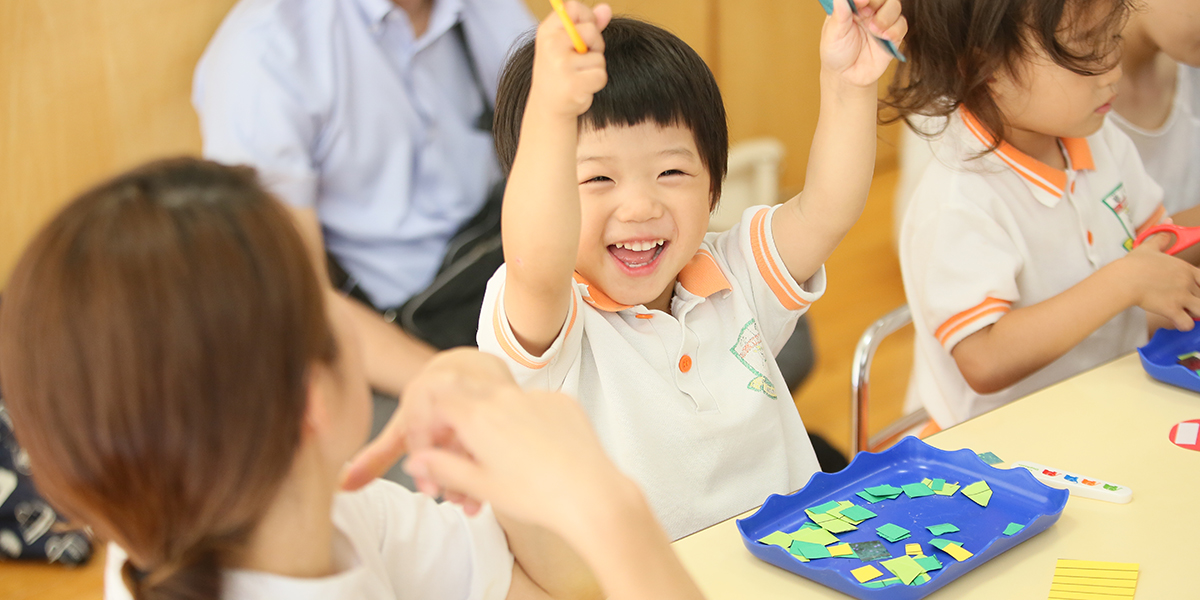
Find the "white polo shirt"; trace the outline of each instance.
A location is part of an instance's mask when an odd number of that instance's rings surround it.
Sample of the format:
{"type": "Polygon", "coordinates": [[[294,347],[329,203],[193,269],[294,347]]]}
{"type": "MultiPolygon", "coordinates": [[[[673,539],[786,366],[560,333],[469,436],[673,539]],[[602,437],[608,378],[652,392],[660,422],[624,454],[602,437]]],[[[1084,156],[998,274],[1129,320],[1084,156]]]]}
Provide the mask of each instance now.
{"type": "Polygon", "coordinates": [[[577,275],[572,307],[561,332],[543,356],[530,356],[514,338],[502,302],[506,271],[502,266],[488,284],[478,334],[479,348],[504,358],[523,387],[564,391],[580,399],[613,462],[639,484],[671,539],[677,539],[763,503],[769,494],[785,494],[802,487],[819,467],[806,431],[774,358],[792,333],[798,318],[825,290],[824,267],[802,286],[794,281],[784,267],[770,232],[774,208],[759,206],[745,210],[742,222],[728,232],[707,234],[697,254],[679,274],[669,314],[641,306],[621,306],[577,275]]]}
{"type": "Polygon", "coordinates": [[[1173,215],[1200,204],[1200,68],[1179,64],[1176,91],[1171,111],[1165,123],[1157,130],[1147,130],[1132,124],[1114,111],[1110,117],[1134,142],[1150,176],[1164,188],[1164,204],[1169,214],[1173,215]]]}
{"type": "Polygon", "coordinates": [[[950,353],[957,342],[995,322],[1015,308],[1036,304],[1059,294],[1111,262],[1125,256],[1138,229],[1163,221],[1162,190],[1146,173],[1129,138],[1109,122],[1087,139],[1063,139],[1059,142],[1070,166],[1064,171],[1047,166],[1004,142],[996,152],[971,160],[989,145],[990,134],[964,109],[953,118],[913,196],[900,231],[900,258],[906,292],[916,329],[913,372],[908,393],[920,400],[943,429],[1134,350],[1148,338],[1145,313],[1136,307],[1124,311],[1062,357],[1009,388],[993,394],[979,395],[967,385],[950,353]]]}
{"type": "MultiPolygon", "coordinates": [[[[335,529],[334,556],[339,573],[320,578],[298,578],[234,569],[224,571],[222,600],[397,600],[503,600],[508,595],[514,562],[504,534],[489,506],[473,517],[468,517],[455,504],[435,502],[432,498],[410,491],[390,481],[376,480],[359,491],[336,494],[332,514],[335,529]]],[[[120,574],[127,555],[121,548],[110,542],[105,566],[105,600],[132,600],[120,574]]]]}

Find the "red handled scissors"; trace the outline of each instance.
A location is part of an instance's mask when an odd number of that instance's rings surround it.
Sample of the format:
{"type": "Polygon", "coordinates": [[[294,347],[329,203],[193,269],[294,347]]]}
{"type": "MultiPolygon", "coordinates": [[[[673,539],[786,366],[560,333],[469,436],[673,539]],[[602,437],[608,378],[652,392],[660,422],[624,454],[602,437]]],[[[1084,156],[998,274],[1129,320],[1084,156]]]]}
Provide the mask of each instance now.
{"type": "Polygon", "coordinates": [[[1167,233],[1174,237],[1174,244],[1165,253],[1174,255],[1200,241],[1200,227],[1184,227],[1166,223],[1151,227],[1139,234],[1134,242],[1134,247],[1138,246],[1148,237],[1157,233],[1167,233]]]}

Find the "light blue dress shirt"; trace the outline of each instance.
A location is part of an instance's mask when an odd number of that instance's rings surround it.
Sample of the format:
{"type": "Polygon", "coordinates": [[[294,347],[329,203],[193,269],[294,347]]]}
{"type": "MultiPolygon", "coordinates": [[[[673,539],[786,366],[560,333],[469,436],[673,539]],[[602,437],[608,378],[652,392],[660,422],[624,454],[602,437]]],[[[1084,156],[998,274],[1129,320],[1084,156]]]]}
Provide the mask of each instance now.
{"type": "Polygon", "coordinates": [[[512,43],[535,24],[522,0],[435,0],[426,33],[416,38],[405,12],[388,0],[241,0],[227,16],[196,67],[192,101],[199,115],[206,156],[217,161],[253,165],[273,192],[290,205],[316,208],[327,247],[378,307],[397,306],[429,285],[439,268],[449,239],[482,205],[491,186],[501,178],[490,133],[475,126],[484,108],[482,92],[494,99],[501,67],[512,43]],[[454,27],[460,21],[484,91],[479,88],[454,27]]]}

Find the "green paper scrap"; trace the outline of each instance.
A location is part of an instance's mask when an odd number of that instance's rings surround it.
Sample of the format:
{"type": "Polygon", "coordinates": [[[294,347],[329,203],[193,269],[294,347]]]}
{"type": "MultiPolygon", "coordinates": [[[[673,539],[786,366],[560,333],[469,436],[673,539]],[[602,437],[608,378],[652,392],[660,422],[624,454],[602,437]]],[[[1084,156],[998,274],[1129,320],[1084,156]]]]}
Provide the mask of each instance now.
{"type": "Polygon", "coordinates": [[[929,582],[932,579],[931,576],[926,573],[921,573],[910,583],[907,585],[913,586],[922,585],[929,582]]]}
{"type": "Polygon", "coordinates": [[[880,502],[890,498],[880,496],[876,496],[865,491],[859,491],[856,495],[867,501],[872,504],[880,502]]]}
{"type": "Polygon", "coordinates": [[[963,494],[981,506],[986,507],[992,495],[992,491],[986,481],[978,481],[967,486],[962,489],[963,494]]]}
{"type": "Polygon", "coordinates": [[[908,529],[890,523],[886,523],[876,528],[876,533],[890,542],[896,542],[905,539],[911,535],[908,529]]]}
{"type": "Polygon", "coordinates": [[[830,510],[834,509],[839,508],[840,504],[836,501],[830,501],[825,503],[815,506],[809,508],[806,512],[809,511],[820,514],[822,513],[826,513],[830,510]]]}
{"type": "Polygon", "coordinates": [[[951,533],[961,531],[958,527],[949,523],[942,524],[936,525],[926,527],[932,535],[939,536],[947,533],[951,533]]]}
{"type": "Polygon", "coordinates": [[[927,572],[941,569],[943,566],[937,558],[933,556],[925,556],[918,558],[914,558],[914,561],[919,565],[927,572]]]}
{"type": "Polygon", "coordinates": [[[999,457],[991,452],[983,452],[976,455],[986,463],[986,464],[991,465],[999,464],[1005,462],[999,457]]]}
{"type": "Polygon", "coordinates": [[[944,479],[937,478],[932,480],[932,482],[929,486],[931,490],[935,492],[940,491],[944,487],[946,483],[944,479]]]}
{"type": "Polygon", "coordinates": [[[891,555],[881,542],[874,541],[851,543],[850,545],[856,557],[865,562],[869,562],[882,559],[890,558],[891,555]]]}
{"type": "Polygon", "coordinates": [[[832,556],[829,551],[825,546],[818,544],[801,541],[794,541],[792,545],[792,553],[798,551],[801,555],[810,560],[825,558],[829,558],[832,556]]]}
{"type": "Polygon", "coordinates": [[[903,485],[902,490],[908,497],[913,499],[933,495],[934,491],[930,489],[930,487],[923,483],[918,482],[903,485]]]}
{"type": "Polygon", "coordinates": [[[873,495],[890,499],[898,496],[903,490],[887,484],[884,485],[869,487],[865,489],[866,492],[873,495]]]}
{"type": "Polygon", "coordinates": [[[875,513],[863,507],[856,505],[841,511],[841,515],[860,523],[866,520],[877,516],[875,513]]]}
{"type": "Polygon", "coordinates": [[[790,547],[788,552],[801,562],[809,562],[809,559],[803,556],[801,552],[801,547],[798,542],[793,542],[791,547],[790,547]]]}
{"type": "Polygon", "coordinates": [[[793,538],[789,535],[780,531],[776,531],[758,540],[758,542],[767,545],[773,545],[778,546],[786,550],[789,549],[793,538]]]}
{"type": "Polygon", "coordinates": [[[789,536],[792,540],[822,545],[823,546],[839,542],[839,539],[829,532],[823,529],[812,529],[802,528],[789,536]]]}
{"type": "Polygon", "coordinates": [[[1011,523],[1007,525],[1003,533],[1007,536],[1012,536],[1024,529],[1023,525],[1016,523],[1011,523]]]}
{"type": "Polygon", "coordinates": [[[954,540],[938,538],[933,538],[929,543],[934,546],[944,551],[946,546],[953,544],[954,545],[962,546],[962,543],[954,540]]]}
{"type": "Polygon", "coordinates": [[[893,577],[885,580],[873,581],[861,584],[866,587],[876,589],[889,587],[893,585],[897,585],[901,583],[900,579],[896,577],[893,577]]]}
{"type": "Polygon", "coordinates": [[[903,581],[904,584],[911,584],[920,575],[925,573],[924,569],[910,556],[905,555],[879,563],[903,581]]]}
{"type": "Polygon", "coordinates": [[[811,522],[806,522],[801,525],[800,529],[823,530],[818,524],[811,522]]]}
{"type": "Polygon", "coordinates": [[[843,533],[858,529],[855,525],[849,523],[833,515],[821,514],[813,517],[813,520],[826,530],[832,533],[843,533]]]}
{"type": "Polygon", "coordinates": [[[941,490],[934,491],[936,495],[951,496],[955,493],[960,489],[960,484],[954,483],[956,484],[946,483],[941,490]]]}

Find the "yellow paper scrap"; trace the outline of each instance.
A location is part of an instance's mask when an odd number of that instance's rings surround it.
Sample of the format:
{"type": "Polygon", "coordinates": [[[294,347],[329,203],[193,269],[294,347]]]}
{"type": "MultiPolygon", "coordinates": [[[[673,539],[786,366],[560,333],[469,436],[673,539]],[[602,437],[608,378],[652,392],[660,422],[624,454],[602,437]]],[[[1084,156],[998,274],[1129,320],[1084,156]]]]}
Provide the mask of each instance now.
{"type": "Polygon", "coordinates": [[[957,544],[947,544],[943,549],[946,553],[951,555],[957,561],[962,562],[973,556],[973,554],[957,544]]]}
{"type": "Polygon", "coordinates": [[[847,544],[844,543],[828,547],[828,550],[833,557],[850,556],[853,554],[853,549],[847,544]]]}
{"type": "Polygon", "coordinates": [[[865,565],[867,566],[852,570],[851,573],[861,584],[883,575],[881,571],[871,565],[865,565]]]}
{"type": "Polygon", "coordinates": [[[1135,563],[1123,563],[1101,562],[1059,559],[1056,566],[1049,597],[1050,600],[1090,600],[1094,599],[1115,600],[1133,598],[1136,590],[1139,565],[1135,563]]]}
{"type": "Polygon", "coordinates": [[[905,546],[906,554],[910,556],[918,556],[924,554],[919,543],[910,543],[905,546]]]}

